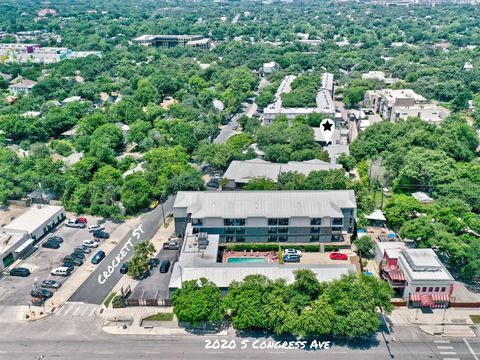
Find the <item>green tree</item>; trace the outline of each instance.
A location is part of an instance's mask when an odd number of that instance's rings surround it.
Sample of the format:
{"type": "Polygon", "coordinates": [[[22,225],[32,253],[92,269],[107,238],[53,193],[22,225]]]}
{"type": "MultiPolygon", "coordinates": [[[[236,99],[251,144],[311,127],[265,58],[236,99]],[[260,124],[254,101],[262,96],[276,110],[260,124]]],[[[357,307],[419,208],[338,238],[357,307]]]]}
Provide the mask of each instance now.
{"type": "Polygon", "coordinates": [[[367,258],[371,257],[374,250],[374,243],[372,240],[370,236],[365,235],[359,238],[354,241],[354,244],[357,250],[357,253],[363,258],[367,258]]]}

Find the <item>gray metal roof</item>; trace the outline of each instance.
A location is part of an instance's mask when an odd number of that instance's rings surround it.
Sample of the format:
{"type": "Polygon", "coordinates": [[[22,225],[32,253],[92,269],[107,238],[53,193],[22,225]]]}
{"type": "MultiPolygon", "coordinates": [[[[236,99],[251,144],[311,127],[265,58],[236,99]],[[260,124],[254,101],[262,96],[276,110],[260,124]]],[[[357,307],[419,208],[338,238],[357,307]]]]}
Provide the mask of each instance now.
{"type": "Polygon", "coordinates": [[[319,191],[238,191],[208,192],[179,192],[175,198],[174,208],[187,208],[187,213],[191,214],[192,218],[206,218],[210,217],[231,218],[264,217],[270,218],[311,217],[344,217],[340,208],[356,208],[356,202],[354,190],[321,190],[319,191]]]}

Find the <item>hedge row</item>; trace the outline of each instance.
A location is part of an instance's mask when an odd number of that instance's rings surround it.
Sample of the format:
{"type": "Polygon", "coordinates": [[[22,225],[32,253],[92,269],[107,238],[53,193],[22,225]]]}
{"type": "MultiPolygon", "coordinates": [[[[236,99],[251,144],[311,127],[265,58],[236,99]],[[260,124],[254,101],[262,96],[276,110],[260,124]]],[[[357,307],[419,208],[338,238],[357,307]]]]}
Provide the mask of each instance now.
{"type": "MultiPolygon", "coordinates": [[[[279,247],[279,244],[272,244],[238,244],[226,245],[225,249],[235,251],[278,251],[279,247]]],[[[320,245],[300,245],[282,244],[280,245],[283,249],[287,248],[299,250],[305,252],[320,252],[320,245]]],[[[338,251],[340,247],[331,245],[324,245],[325,251],[338,251]]]]}

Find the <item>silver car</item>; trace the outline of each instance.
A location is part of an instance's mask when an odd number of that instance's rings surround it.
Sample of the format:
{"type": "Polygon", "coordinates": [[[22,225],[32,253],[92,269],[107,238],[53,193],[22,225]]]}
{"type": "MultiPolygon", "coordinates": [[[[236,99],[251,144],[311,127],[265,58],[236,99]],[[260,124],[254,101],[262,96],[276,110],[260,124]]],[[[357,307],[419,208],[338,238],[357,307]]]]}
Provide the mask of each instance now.
{"type": "Polygon", "coordinates": [[[61,287],[62,285],[61,283],[55,280],[54,280],[48,279],[50,280],[44,280],[41,284],[40,286],[43,288],[48,288],[57,289],[61,287]]]}

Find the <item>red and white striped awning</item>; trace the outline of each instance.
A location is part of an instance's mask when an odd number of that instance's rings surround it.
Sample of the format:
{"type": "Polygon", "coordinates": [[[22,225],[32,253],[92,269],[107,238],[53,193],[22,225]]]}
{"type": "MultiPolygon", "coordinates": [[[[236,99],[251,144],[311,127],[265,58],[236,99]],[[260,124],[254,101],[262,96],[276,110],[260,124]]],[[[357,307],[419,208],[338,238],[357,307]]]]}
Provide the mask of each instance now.
{"type": "Polygon", "coordinates": [[[448,305],[446,304],[435,304],[430,307],[433,309],[444,308],[448,305]]]}
{"type": "Polygon", "coordinates": [[[434,303],[432,299],[432,296],[430,295],[422,294],[424,295],[420,295],[420,305],[423,306],[432,306],[434,303]]]}
{"type": "Polygon", "coordinates": [[[432,300],[435,302],[449,302],[450,298],[451,297],[447,294],[432,294],[432,300]]]}
{"type": "Polygon", "coordinates": [[[406,281],[406,280],[405,276],[401,270],[397,269],[393,269],[388,272],[390,278],[395,281],[406,281]]]}
{"type": "Polygon", "coordinates": [[[410,301],[415,302],[419,302],[420,300],[420,294],[410,294],[410,301]]]}

